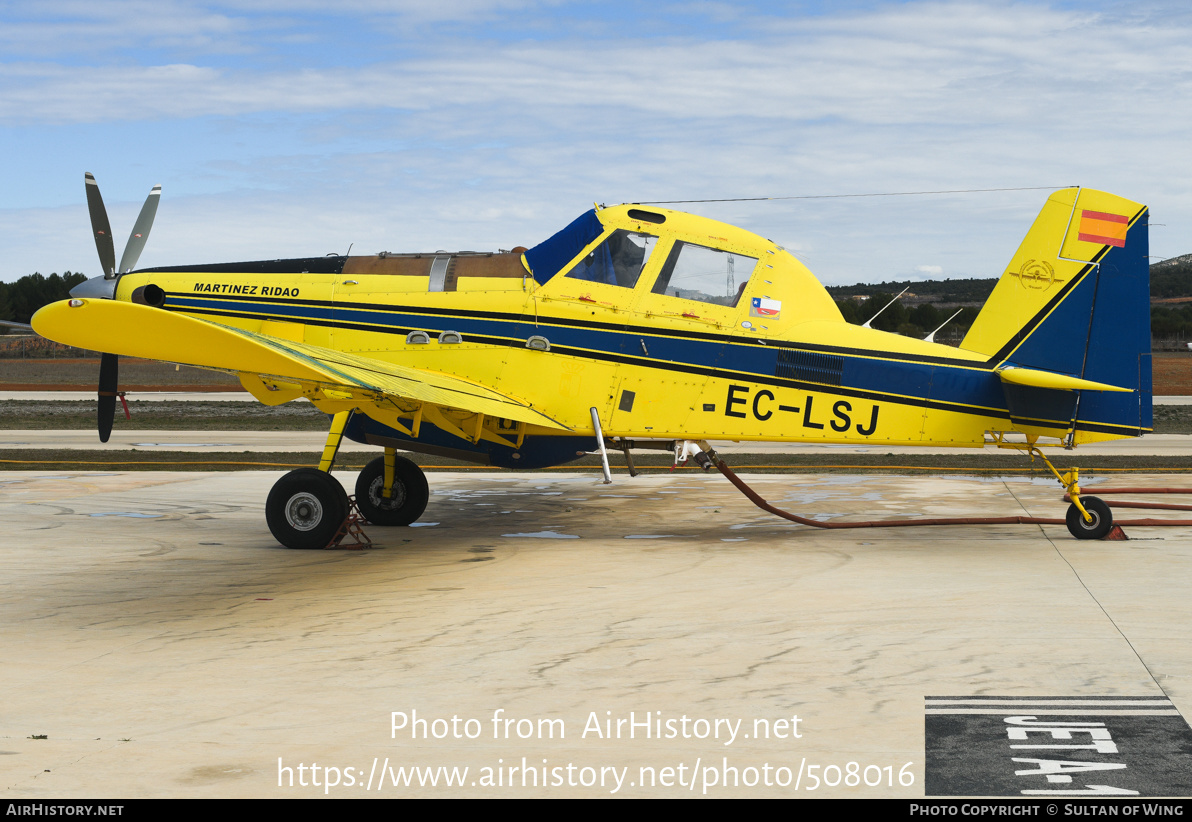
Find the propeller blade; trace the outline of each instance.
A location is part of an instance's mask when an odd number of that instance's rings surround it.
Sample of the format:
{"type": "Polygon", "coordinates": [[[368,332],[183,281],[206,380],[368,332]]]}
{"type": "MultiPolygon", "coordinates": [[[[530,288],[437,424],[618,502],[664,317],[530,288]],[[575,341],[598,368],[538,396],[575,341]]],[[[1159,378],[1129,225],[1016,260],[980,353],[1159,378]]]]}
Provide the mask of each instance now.
{"type": "Polygon", "coordinates": [[[85,172],[85,178],[87,199],[90,218],[97,249],[105,277],[115,276],[115,262],[114,245],[107,213],[95,179],[90,172],[85,172]]]}
{"type": "Polygon", "coordinates": [[[103,353],[101,357],[101,362],[98,392],[98,426],[100,441],[106,443],[109,439],[113,424],[115,405],[117,397],[118,369],[118,355],[103,353]]]}
{"type": "Polygon", "coordinates": [[[123,273],[132,270],[136,265],[152,226],[160,199],[161,185],[155,185],[146,200],[136,221],[126,245],[120,262],[119,271],[123,273]]]}

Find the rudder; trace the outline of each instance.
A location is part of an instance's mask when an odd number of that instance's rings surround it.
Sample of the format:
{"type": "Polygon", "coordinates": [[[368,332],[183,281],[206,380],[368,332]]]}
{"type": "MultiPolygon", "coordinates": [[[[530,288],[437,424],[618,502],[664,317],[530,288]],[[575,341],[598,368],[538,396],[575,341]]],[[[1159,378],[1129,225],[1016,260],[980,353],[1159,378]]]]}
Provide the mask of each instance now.
{"type": "Polygon", "coordinates": [[[1004,385],[1013,427],[1028,433],[1067,437],[1074,443],[1141,435],[1151,429],[1150,321],[1147,207],[1105,192],[1086,189],[1066,189],[1051,195],[960,347],[987,355],[995,368],[1014,367],[1035,369],[1130,389],[1129,393],[1094,391],[1060,391],[1004,385]]]}

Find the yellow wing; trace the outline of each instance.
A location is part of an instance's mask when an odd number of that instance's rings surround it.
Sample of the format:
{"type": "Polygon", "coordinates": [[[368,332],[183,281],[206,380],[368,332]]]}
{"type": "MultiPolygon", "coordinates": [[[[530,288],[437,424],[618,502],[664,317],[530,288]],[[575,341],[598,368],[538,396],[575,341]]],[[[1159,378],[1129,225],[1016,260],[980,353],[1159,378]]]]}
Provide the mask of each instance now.
{"type": "Polygon", "coordinates": [[[273,406],[304,395],[324,412],[330,413],[357,408],[383,423],[416,437],[422,418],[467,440],[491,439],[508,444],[486,421],[505,420],[557,430],[572,430],[532,408],[531,404],[457,377],[253,333],[156,308],[126,302],[101,299],[77,299],[49,304],[35,314],[31,324],[39,335],[79,348],[238,372],[243,386],[260,401],[273,406]]]}

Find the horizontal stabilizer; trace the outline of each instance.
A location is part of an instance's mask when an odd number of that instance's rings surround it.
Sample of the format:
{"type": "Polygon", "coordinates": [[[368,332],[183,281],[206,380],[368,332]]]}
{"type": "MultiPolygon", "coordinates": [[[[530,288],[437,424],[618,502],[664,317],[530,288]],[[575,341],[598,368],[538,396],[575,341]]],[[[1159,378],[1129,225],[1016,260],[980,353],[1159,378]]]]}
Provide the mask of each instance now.
{"type": "Polygon", "coordinates": [[[1009,366],[997,370],[998,377],[1004,382],[1020,385],[1058,390],[1088,390],[1130,393],[1133,389],[1121,387],[1046,371],[1009,366]]]}

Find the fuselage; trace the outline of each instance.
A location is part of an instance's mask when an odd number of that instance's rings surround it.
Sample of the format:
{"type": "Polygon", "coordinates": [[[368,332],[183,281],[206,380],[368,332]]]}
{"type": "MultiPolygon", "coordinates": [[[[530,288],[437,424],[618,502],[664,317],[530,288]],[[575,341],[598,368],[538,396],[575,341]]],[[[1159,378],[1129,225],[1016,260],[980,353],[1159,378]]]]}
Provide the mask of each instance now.
{"type": "Polygon", "coordinates": [[[407,254],[317,258],[141,270],[121,276],[116,296],[259,333],[460,377],[530,403],[580,436],[593,432],[590,409],[597,408],[605,435],[628,438],[806,441],[837,443],[982,445],[986,432],[1012,429],[995,357],[848,324],[818,280],[786,250],[750,232],[708,219],[663,209],[621,206],[594,211],[530,252],[407,254]]]}

